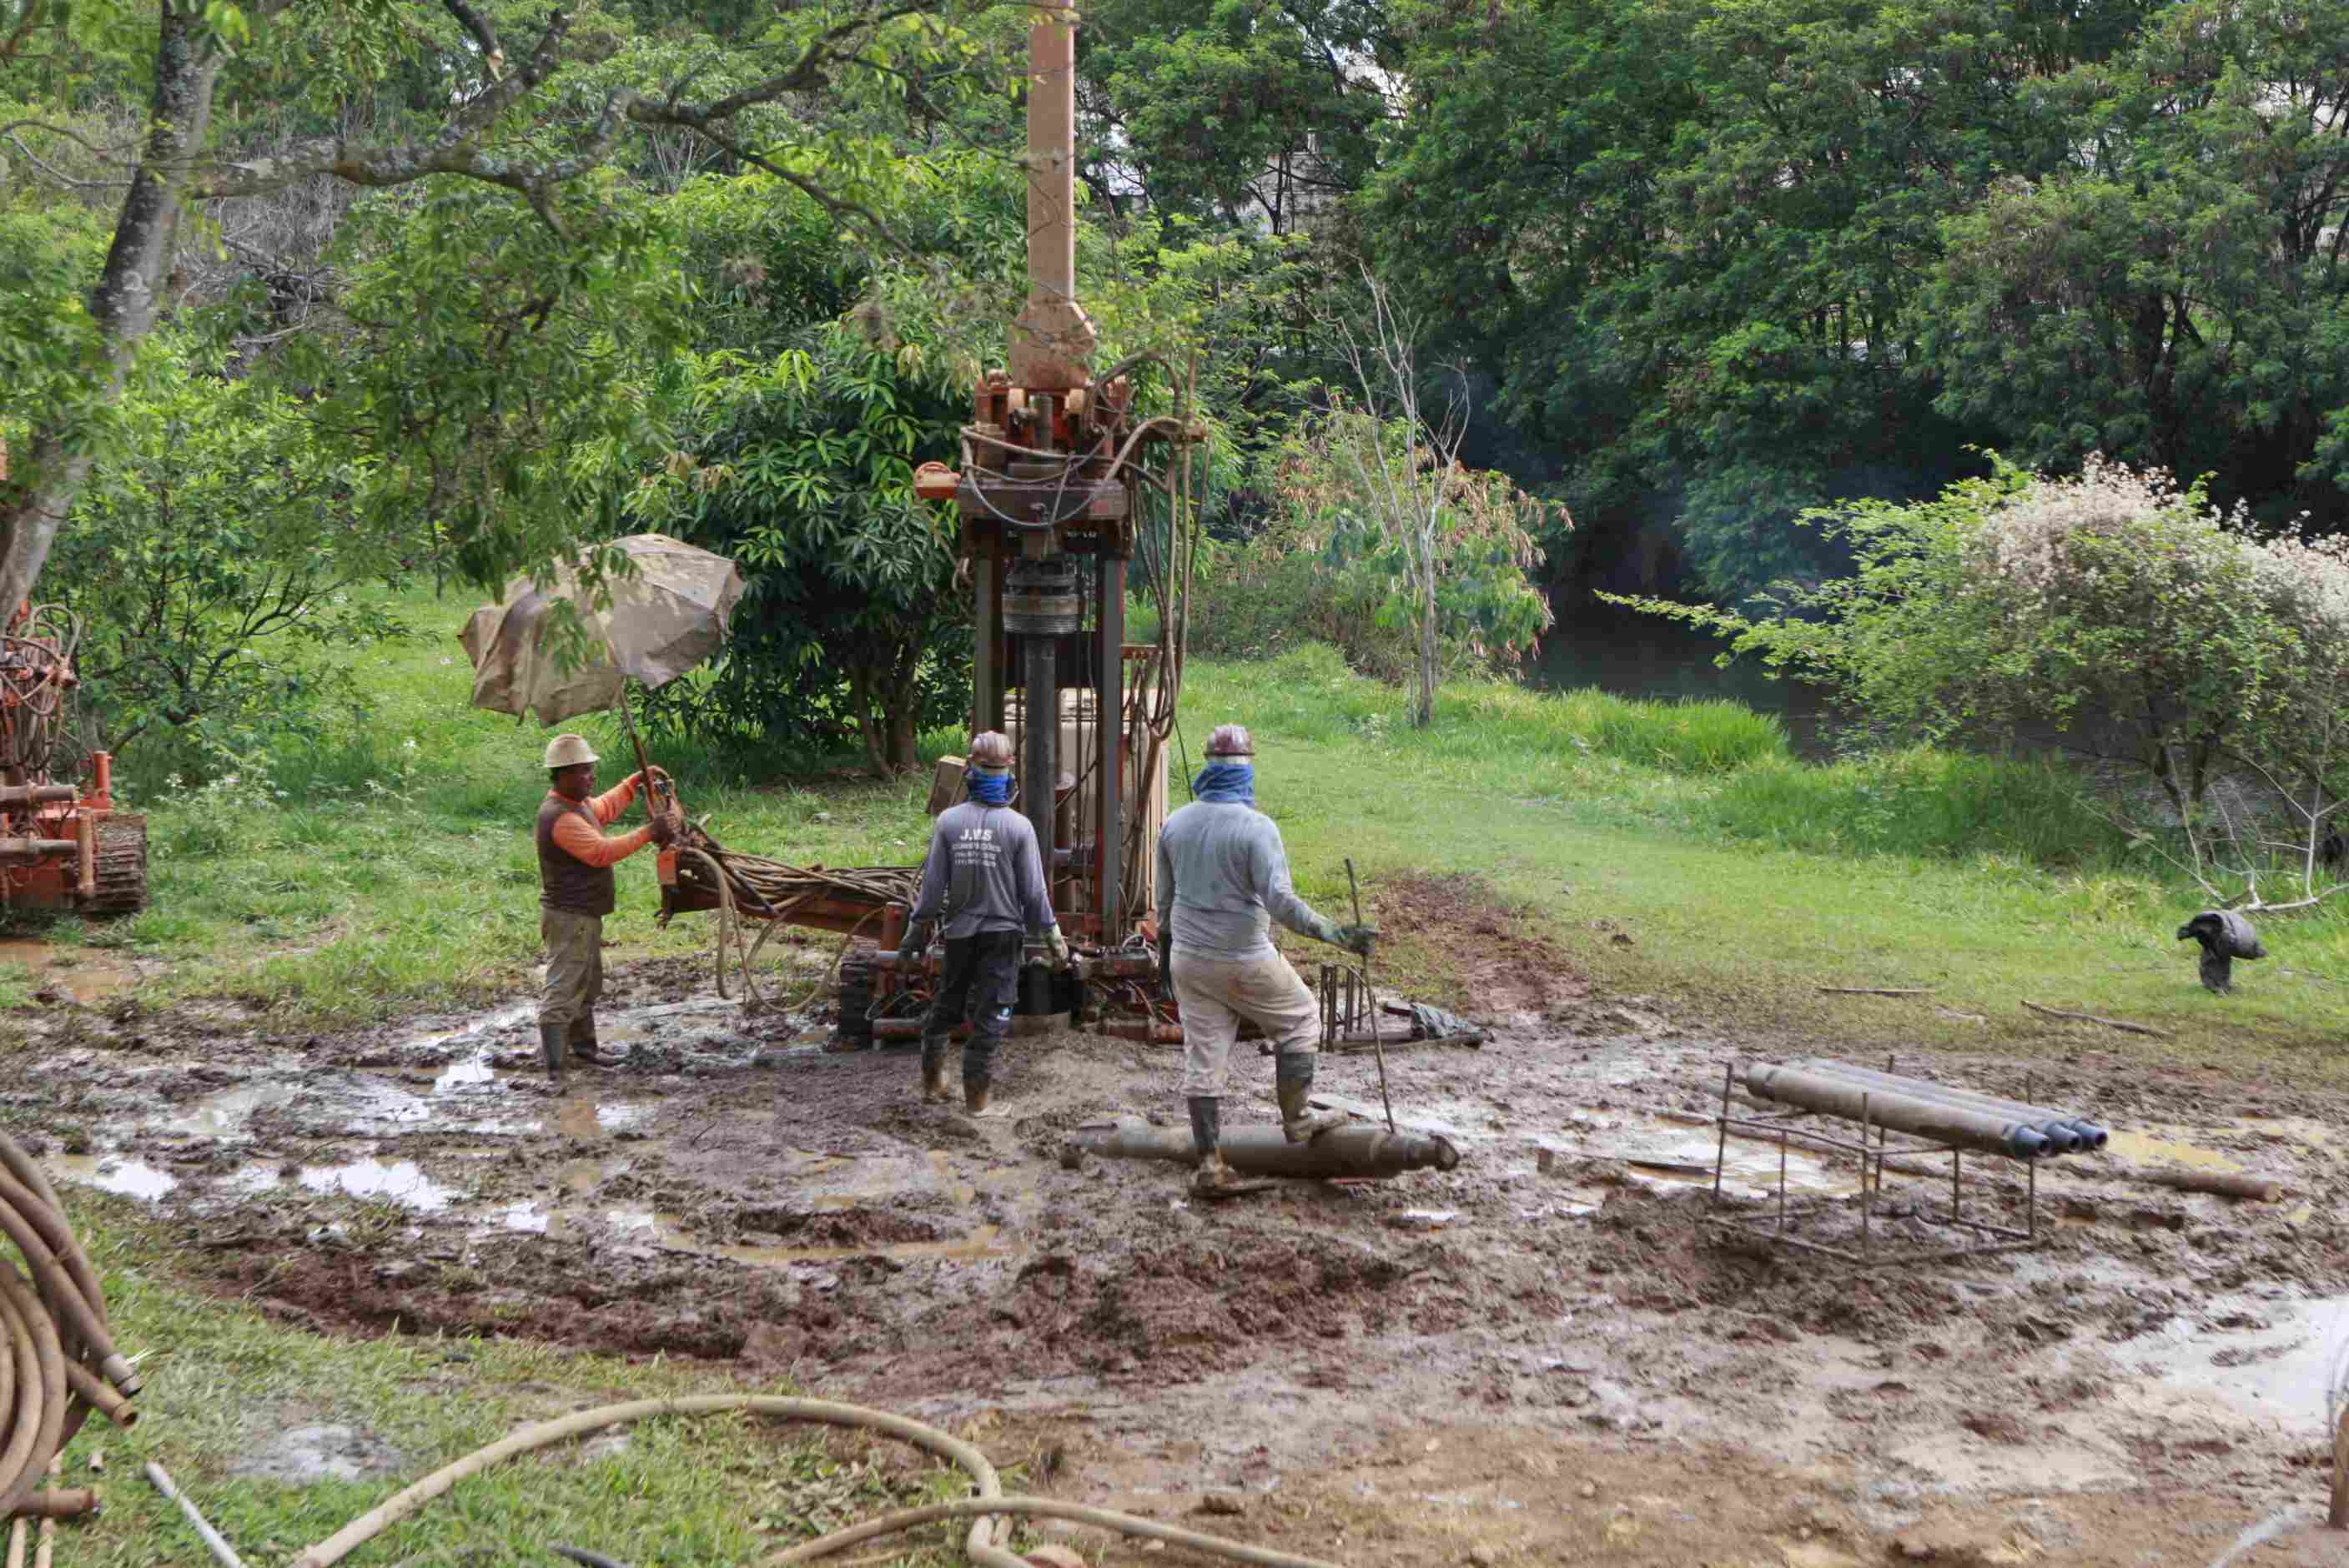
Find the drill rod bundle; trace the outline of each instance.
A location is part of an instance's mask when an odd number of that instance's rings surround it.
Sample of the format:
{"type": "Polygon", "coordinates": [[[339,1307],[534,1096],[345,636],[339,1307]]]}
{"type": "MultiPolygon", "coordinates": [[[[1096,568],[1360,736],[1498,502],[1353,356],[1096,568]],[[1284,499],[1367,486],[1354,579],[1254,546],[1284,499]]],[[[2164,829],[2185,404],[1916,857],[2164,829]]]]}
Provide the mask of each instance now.
{"type": "Polygon", "coordinates": [[[1799,1071],[1842,1079],[1913,1099],[1927,1099],[2004,1117],[2037,1130],[2047,1140],[2046,1154],[2102,1150],[2108,1141],[2109,1130],[2067,1112],[1843,1063],[1816,1059],[1798,1064],[1799,1071]]]}
{"type": "MultiPolygon", "coordinates": [[[[2028,1109],[2020,1114],[1916,1093],[1913,1080],[1894,1080],[1898,1088],[1867,1079],[1831,1075],[1817,1065],[1797,1068],[1750,1064],[1742,1072],[1746,1089],[1757,1098],[1808,1110],[1825,1113],[1969,1150],[2033,1161],[2055,1150],[2044,1119],[2035,1124],[2028,1109]]],[[[2076,1135],[2065,1132],[2065,1148],[2076,1146],[2076,1135]]]]}
{"type": "MultiPolygon", "coordinates": [[[[0,1351],[0,1514],[24,1514],[45,1511],[35,1493],[55,1457],[94,1409],[123,1428],[136,1419],[128,1403],[141,1381],[110,1339],[99,1281],[66,1220],[56,1192],[38,1166],[15,1140],[0,1133],[0,1229],[19,1251],[30,1276],[0,1259],[0,1323],[7,1343],[0,1351]]],[[[95,1488],[75,1495],[85,1512],[98,1505],[95,1488]]]]}

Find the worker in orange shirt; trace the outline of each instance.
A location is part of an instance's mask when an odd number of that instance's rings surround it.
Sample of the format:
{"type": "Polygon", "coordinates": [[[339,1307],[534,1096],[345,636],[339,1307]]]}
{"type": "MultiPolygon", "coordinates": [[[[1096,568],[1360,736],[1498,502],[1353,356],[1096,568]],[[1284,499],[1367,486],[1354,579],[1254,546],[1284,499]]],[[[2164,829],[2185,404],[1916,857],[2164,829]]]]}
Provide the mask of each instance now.
{"type": "Polygon", "coordinates": [[[548,961],[538,1016],[543,1061],[555,1088],[564,1087],[566,1049],[586,1063],[600,1065],[593,1008],[602,990],[602,917],[616,908],[615,865],[651,841],[666,845],[676,837],[677,824],[669,814],[651,810],[648,823],[628,833],[606,836],[602,827],[621,816],[647,779],[636,773],[602,796],[592,796],[597,756],[581,736],[565,733],[555,738],[544,750],[551,787],[536,818],[535,836],[542,886],[542,934],[548,961]]]}

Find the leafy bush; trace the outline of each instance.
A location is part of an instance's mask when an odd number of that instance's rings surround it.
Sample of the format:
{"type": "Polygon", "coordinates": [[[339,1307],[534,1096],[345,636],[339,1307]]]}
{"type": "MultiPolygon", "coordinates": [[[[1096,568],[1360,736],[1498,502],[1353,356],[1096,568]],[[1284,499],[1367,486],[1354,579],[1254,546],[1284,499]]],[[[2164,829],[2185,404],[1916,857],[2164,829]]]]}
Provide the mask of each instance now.
{"type": "MultiPolygon", "coordinates": [[[[1775,619],[1652,600],[1614,600],[1709,627],[1731,639],[1730,649],[1827,686],[1877,724],[1934,740],[2028,721],[2065,727],[2086,719],[2117,727],[2128,758],[2160,789],[2192,865],[2216,875],[2222,857],[2204,820],[2212,781],[2222,768],[2249,769],[2298,818],[2307,869],[2349,772],[2349,547],[2261,542],[2209,507],[2199,486],[2180,490],[2166,476],[2091,460],[2076,479],[2046,478],[1997,461],[1992,474],[1911,506],[1864,501],[1805,516],[1852,546],[1857,574],[1812,588],[1780,585],[1775,619]]],[[[2254,878],[2271,856],[2256,826],[2225,823],[2239,874],[2254,878]]]]}

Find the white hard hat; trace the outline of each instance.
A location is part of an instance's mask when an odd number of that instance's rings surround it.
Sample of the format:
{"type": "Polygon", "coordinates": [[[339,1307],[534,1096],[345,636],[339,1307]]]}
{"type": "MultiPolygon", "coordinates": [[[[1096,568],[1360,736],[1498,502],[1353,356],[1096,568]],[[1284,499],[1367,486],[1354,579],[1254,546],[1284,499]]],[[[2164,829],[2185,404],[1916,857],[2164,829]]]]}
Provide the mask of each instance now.
{"type": "Polygon", "coordinates": [[[572,732],[556,736],[546,747],[543,764],[549,770],[597,762],[599,758],[584,738],[572,732]]]}

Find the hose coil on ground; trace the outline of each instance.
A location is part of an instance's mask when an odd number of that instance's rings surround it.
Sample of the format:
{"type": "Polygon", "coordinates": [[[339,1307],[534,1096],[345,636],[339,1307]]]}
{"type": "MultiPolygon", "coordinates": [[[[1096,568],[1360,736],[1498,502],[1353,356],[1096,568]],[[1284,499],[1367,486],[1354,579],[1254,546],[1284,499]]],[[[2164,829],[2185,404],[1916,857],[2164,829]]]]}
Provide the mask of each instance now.
{"type": "Polygon", "coordinates": [[[15,1140],[0,1133],[0,1230],[20,1253],[24,1269],[0,1256],[0,1515],[24,1512],[57,1454],[95,1409],[123,1428],[136,1419],[128,1400],[140,1389],[140,1377],[116,1348],[108,1326],[102,1289],[44,1171],[15,1140]]]}

